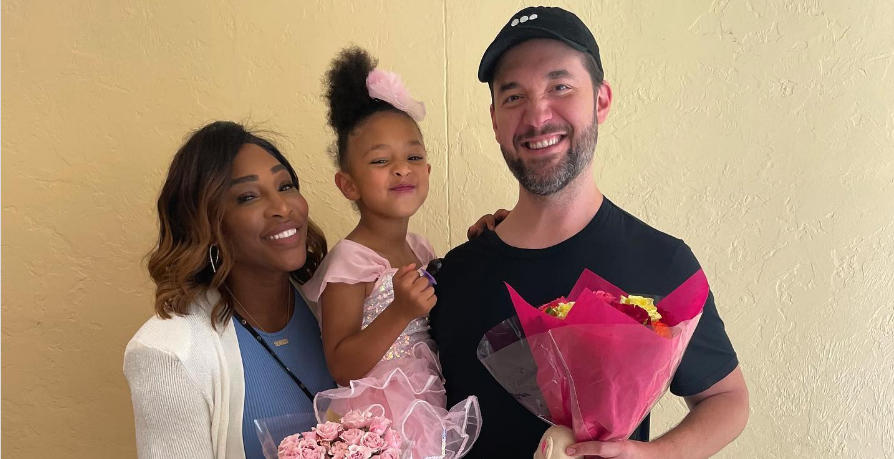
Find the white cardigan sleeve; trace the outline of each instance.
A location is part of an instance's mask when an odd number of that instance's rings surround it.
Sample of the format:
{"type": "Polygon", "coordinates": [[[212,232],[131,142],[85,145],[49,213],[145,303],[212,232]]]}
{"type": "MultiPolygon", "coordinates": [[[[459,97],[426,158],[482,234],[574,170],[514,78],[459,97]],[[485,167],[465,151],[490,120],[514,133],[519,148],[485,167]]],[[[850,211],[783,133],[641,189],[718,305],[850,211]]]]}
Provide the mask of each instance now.
{"type": "Polygon", "coordinates": [[[215,455],[211,435],[211,401],[205,397],[188,374],[179,358],[174,354],[136,342],[131,342],[125,353],[124,372],[130,387],[135,418],[138,455],[139,459],[213,459],[215,455]]]}

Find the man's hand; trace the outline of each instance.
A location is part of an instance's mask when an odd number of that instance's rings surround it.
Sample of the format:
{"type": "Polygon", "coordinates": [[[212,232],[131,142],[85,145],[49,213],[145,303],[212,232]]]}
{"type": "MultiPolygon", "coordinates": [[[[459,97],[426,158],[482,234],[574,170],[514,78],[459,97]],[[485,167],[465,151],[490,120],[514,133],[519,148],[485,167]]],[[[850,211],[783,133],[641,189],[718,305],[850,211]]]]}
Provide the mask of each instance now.
{"type": "Polygon", "coordinates": [[[570,446],[566,449],[566,454],[571,456],[580,457],[593,457],[609,459],[645,459],[655,457],[652,453],[655,452],[649,443],[627,440],[611,442],[599,442],[595,441],[578,443],[570,446]]]}
{"type": "Polygon", "coordinates": [[[471,240],[477,237],[484,232],[485,229],[492,230],[509,215],[509,211],[505,209],[499,209],[493,213],[495,214],[488,214],[483,216],[467,230],[467,236],[468,240],[471,240]]]}

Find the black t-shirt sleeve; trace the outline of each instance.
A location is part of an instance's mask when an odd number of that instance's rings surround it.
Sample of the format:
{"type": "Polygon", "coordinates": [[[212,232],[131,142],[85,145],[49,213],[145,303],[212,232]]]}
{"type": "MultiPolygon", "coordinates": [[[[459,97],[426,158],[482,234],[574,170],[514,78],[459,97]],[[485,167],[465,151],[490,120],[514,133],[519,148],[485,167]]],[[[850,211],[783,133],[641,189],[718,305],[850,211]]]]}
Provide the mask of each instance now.
{"type": "MultiPolygon", "coordinates": [[[[715,304],[713,293],[709,292],[703,311],[702,316],[670,386],[670,390],[673,394],[683,397],[695,395],[708,389],[728,375],[738,366],[738,360],[715,304]]],[[[688,276],[700,269],[698,262],[688,247],[684,245],[676,254],[674,264],[675,270],[688,276]]]]}

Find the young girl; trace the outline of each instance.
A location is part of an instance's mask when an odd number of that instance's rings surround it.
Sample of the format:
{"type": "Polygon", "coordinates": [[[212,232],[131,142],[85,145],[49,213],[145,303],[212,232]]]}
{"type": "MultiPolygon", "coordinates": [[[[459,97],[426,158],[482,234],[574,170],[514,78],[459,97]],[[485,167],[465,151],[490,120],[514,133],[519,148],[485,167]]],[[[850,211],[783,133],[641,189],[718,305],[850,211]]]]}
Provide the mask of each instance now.
{"type": "Polygon", "coordinates": [[[430,335],[427,314],[436,302],[431,278],[421,269],[436,257],[430,244],[421,236],[407,232],[409,219],[423,204],[428,193],[430,166],[418,122],[424,117],[424,106],[408,96],[398,76],[376,69],[376,62],[360,48],[347,48],[333,62],[326,79],[330,126],[336,131],[337,187],[359,209],[360,221],[350,234],[334,246],[306,287],[309,298],[320,302],[324,352],[331,374],[341,387],[317,394],[314,407],[321,422],[344,414],[349,410],[366,409],[390,419],[402,439],[389,439],[411,450],[413,458],[437,457],[458,458],[468,452],[478,435],[481,423],[477,399],[472,396],[448,411],[440,368],[430,335]]]}

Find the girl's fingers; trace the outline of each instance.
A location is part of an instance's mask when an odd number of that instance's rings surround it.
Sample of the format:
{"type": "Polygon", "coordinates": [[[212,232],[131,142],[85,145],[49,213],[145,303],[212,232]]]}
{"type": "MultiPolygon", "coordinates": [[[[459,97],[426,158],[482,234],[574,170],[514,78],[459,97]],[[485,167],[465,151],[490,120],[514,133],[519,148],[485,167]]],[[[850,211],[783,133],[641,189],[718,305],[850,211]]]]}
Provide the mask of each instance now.
{"type": "Polygon", "coordinates": [[[412,291],[421,293],[422,292],[431,285],[429,278],[423,275],[416,273],[413,274],[420,276],[412,281],[412,291]]]}
{"type": "Polygon", "coordinates": [[[421,291],[421,297],[426,300],[428,300],[435,296],[435,290],[433,287],[429,286],[428,287],[421,291]]]}
{"type": "Polygon", "coordinates": [[[403,281],[410,272],[414,272],[416,268],[416,264],[414,263],[401,267],[395,274],[393,278],[399,281],[403,281]]]}

